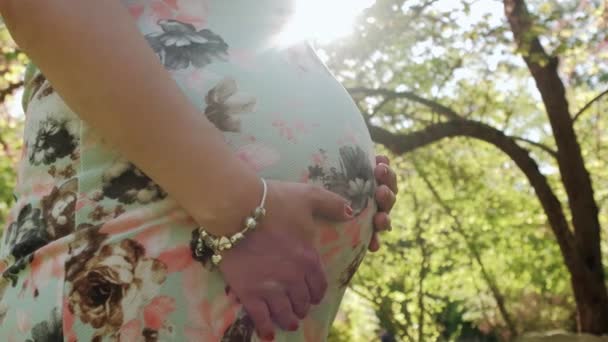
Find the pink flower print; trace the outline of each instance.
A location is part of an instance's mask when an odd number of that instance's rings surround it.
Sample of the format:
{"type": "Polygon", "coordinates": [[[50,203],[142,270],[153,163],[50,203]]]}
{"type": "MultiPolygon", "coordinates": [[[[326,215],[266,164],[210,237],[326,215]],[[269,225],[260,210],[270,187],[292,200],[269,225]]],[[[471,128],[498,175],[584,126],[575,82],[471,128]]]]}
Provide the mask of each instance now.
{"type": "Polygon", "coordinates": [[[168,6],[174,10],[178,10],[177,1],[178,0],[164,0],[162,1],[168,5],[168,6]]]}
{"type": "Polygon", "coordinates": [[[188,321],[185,328],[185,332],[187,341],[220,341],[223,333],[234,321],[240,306],[233,295],[224,295],[223,293],[216,295],[222,297],[212,298],[208,298],[209,288],[208,290],[209,278],[210,273],[198,263],[192,263],[182,271],[182,281],[184,293],[184,297],[188,299],[186,311],[187,310],[188,321]]]}
{"type": "Polygon", "coordinates": [[[220,341],[228,328],[235,320],[240,306],[233,300],[228,300],[229,296],[222,299],[218,298],[211,300],[203,300],[198,303],[193,316],[189,316],[189,322],[186,326],[185,330],[187,341],[220,341]]]}
{"type": "Polygon", "coordinates": [[[51,260],[46,261],[39,256],[33,259],[30,265],[31,271],[24,283],[30,291],[32,295],[41,288],[45,287],[48,283],[51,277],[52,270],[51,266],[51,260]]]}
{"type": "Polygon", "coordinates": [[[304,320],[302,329],[304,334],[304,338],[305,342],[314,342],[323,341],[324,339],[325,332],[322,326],[315,321],[310,317],[304,320]]]}
{"type": "Polygon", "coordinates": [[[355,220],[353,220],[346,223],[345,222],[344,233],[345,235],[350,238],[350,244],[353,249],[357,247],[361,242],[361,228],[360,223],[355,220]]]}
{"type": "Polygon", "coordinates": [[[339,238],[339,234],[335,228],[331,227],[324,227],[322,228],[321,229],[321,233],[319,237],[319,244],[321,247],[330,245],[331,244],[336,242],[339,238]]]}
{"type": "MultiPolygon", "coordinates": [[[[32,185],[32,194],[38,197],[42,197],[47,195],[52,191],[55,186],[55,179],[49,177],[45,179],[43,177],[43,181],[37,182],[32,185]]],[[[39,179],[41,178],[37,177],[35,177],[39,179]]]]}
{"type": "Polygon", "coordinates": [[[101,227],[100,232],[101,233],[110,235],[114,235],[127,232],[138,227],[143,225],[146,221],[146,217],[140,212],[133,211],[124,214],[114,219],[108,221],[101,227]]]}
{"type": "Polygon", "coordinates": [[[294,134],[293,129],[289,127],[285,121],[280,119],[279,119],[272,121],[272,126],[277,128],[279,131],[280,135],[284,137],[288,140],[294,142],[295,142],[295,138],[294,134]]]}
{"type": "Polygon", "coordinates": [[[276,163],[280,158],[279,152],[275,149],[269,146],[259,143],[252,143],[239,147],[236,152],[239,158],[250,166],[257,172],[269,167],[276,163]]]}
{"type": "Polygon", "coordinates": [[[156,19],[159,20],[173,19],[173,11],[171,7],[165,2],[167,1],[154,1],[151,5],[152,12],[156,19]]]}
{"type": "Polygon", "coordinates": [[[30,330],[32,326],[31,322],[26,312],[20,309],[16,309],[17,327],[18,331],[22,332],[20,333],[25,333],[30,330]]]}
{"type": "Polygon", "coordinates": [[[120,337],[119,341],[122,342],[139,342],[139,341],[143,342],[143,337],[141,333],[142,331],[141,322],[137,319],[133,319],[128,322],[121,327],[119,331],[119,335],[120,337]]]}
{"type": "Polygon", "coordinates": [[[321,255],[321,259],[324,265],[328,265],[331,264],[336,257],[342,250],[342,246],[337,245],[333,247],[327,251],[323,252],[321,255]]]}
{"type": "Polygon", "coordinates": [[[138,20],[144,12],[145,9],[143,5],[133,5],[128,7],[129,12],[134,19],[134,20],[138,20]]]}
{"type": "MultiPolygon", "coordinates": [[[[311,124],[301,121],[296,121],[289,123],[283,119],[281,119],[281,114],[275,115],[276,117],[272,122],[272,126],[278,129],[280,135],[288,140],[292,142],[296,142],[296,135],[301,135],[310,133],[311,128],[319,126],[316,124],[311,124]]],[[[293,104],[292,107],[297,107],[299,104],[293,104]]]]}
{"type": "Polygon", "coordinates": [[[198,263],[192,262],[182,269],[182,284],[185,298],[189,298],[189,317],[195,316],[193,305],[207,296],[208,288],[207,284],[209,280],[209,272],[198,263]]]}
{"type": "Polygon", "coordinates": [[[164,324],[167,318],[176,308],[175,299],[167,296],[156,296],[144,309],[144,317],[145,327],[155,330],[159,330],[164,324]]]}
{"type": "MultiPolygon", "coordinates": [[[[164,263],[167,267],[167,273],[169,274],[182,271],[188,267],[191,266],[194,261],[192,257],[192,251],[188,245],[180,245],[175,248],[163,251],[158,257],[158,260],[164,263]]],[[[199,267],[201,266],[195,265],[199,267]]]]}
{"type": "Polygon", "coordinates": [[[146,251],[146,255],[152,258],[156,258],[166,249],[171,237],[171,230],[169,227],[169,223],[162,222],[157,224],[150,226],[144,228],[141,233],[137,234],[133,239],[138,242],[143,246],[146,251]]]}
{"type": "Polygon", "coordinates": [[[63,327],[64,338],[69,342],[76,342],[77,340],[76,334],[73,330],[74,320],[75,322],[74,316],[69,309],[68,297],[64,297],[63,302],[62,314],[63,314],[63,327]]]}

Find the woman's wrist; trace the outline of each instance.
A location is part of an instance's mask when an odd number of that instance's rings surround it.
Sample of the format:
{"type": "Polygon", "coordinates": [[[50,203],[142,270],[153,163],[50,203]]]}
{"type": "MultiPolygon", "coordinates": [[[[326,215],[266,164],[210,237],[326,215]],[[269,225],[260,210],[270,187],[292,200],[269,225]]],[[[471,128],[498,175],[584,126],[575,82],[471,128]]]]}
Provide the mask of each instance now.
{"type": "Polygon", "coordinates": [[[217,266],[221,262],[223,253],[231,249],[244,239],[257,228],[266,213],[265,205],[267,194],[267,182],[262,178],[260,178],[263,188],[263,193],[259,205],[254,208],[244,221],[243,228],[234,234],[224,235],[216,235],[211,233],[204,227],[198,227],[198,237],[195,250],[196,257],[202,257],[211,254],[213,264],[217,266]]]}
{"type": "Polygon", "coordinates": [[[220,191],[212,196],[208,193],[198,206],[190,213],[199,226],[203,227],[207,232],[216,236],[229,236],[242,230],[248,216],[250,216],[253,210],[258,207],[263,196],[263,185],[260,178],[255,173],[239,163],[231,167],[225,164],[220,164],[226,169],[226,180],[224,188],[220,191]]]}

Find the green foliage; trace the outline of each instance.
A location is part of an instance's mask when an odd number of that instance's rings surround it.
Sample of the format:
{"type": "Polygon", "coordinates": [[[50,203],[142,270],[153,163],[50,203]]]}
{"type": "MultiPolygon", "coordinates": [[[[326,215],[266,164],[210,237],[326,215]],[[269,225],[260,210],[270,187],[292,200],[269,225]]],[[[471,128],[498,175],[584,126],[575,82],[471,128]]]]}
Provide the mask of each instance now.
{"type": "MultiPolygon", "coordinates": [[[[392,216],[395,230],[383,238],[383,251],[367,258],[352,286],[362,298],[366,298],[375,310],[381,328],[391,331],[403,341],[486,341],[510,339],[512,334],[497,304],[497,295],[504,297],[505,307],[518,335],[526,332],[575,328],[575,307],[568,274],[557,244],[539,202],[524,175],[510,159],[494,147],[480,142],[460,138],[447,140],[392,159],[400,177],[401,195],[392,216]]],[[[356,35],[322,48],[334,73],[349,87],[381,88],[411,92],[449,107],[464,117],[491,125],[510,135],[533,141],[555,150],[555,144],[540,96],[521,57],[517,53],[500,1],[456,1],[379,0],[362,15],[356,35]]],[[[608,62],[606,6],[602,1],[551,1],[529,0],[529,9],[536,21],[535,30],[549,54],[560,54],[560,72],[567,88],[573,114],[608,86],[608,62]]],[[[592,175],[603,228],[608,224],[607,116],[608,100],[607,96],[592,106],[577,122],[576,127],[588,168],[592,175]]],[[[402,99],[386,101],[377,96],[361,96],[356,99],[370,122],[394,132],[412,132],[439,121],[440,117],[426,106],[402,99]]],[[[556,162],[550,154],[537,147],[521,142],[537,162],[562,203],[567,203],[556,162]]],[[[608,261],[608,242],[602,247],[608,261]]]]}
{"type": "Polygon", "coordinates": [[[0,232],[4,225],[4,222],[11,204],[13,203],[13,189],[16,183],[15,174],[15,168],[21,152],[22,143],[21,134],[23,126],[23,117],[15,116],[9,112],[9,106],[20,106],[15,101],[15,90],[21,83],[25,64],[27,60],[24,54],[20,52],[12,41],[7,31],[0,24],[0,92],[4,101],[3,105],[0,109],[0,232]]]}

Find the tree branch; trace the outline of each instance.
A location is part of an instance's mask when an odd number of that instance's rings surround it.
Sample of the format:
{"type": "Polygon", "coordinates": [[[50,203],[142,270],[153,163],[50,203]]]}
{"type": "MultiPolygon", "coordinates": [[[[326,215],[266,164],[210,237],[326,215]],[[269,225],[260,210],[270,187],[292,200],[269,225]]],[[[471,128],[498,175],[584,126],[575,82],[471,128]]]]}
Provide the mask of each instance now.
{"type": "Polygon", "coordinates": [[[376,126],[370,126],[370,133],[373,140],[385,146],[395,154],[403,154],[447,138],[458,137],[466,137],[478,139],[494,145],[510,157],[523,172],[534,189],[548,218],[565,260],[570,266],[574,259],[578,261],[572,232],[570,230],[560,202],[549,185],[545,176],[540,172],[537,164],[528,151],[517,144],[513,138],[506,136],[503,132],[485,124],[469,120],[459,120],[435,124],[419,131],[405,134],[397,134],[376,126]]]}
{"type": "Polygon", "coordinates": [[[424,98],[412,92],[405,91],[399,92],[381,88],[377,89],[358,87],[356,88],[349,88],[348,90],[351,95],[361,94],[365,96],[376,96],[378,95],[393,99],[404,98],[421,104],[431,109],[437,113],[449,119],[454,120],[463,119],[460,115],[451,109],[435,101],[424,98]]]}
{"type": "Polygon", "coordinates": [[[587,111],[594,103],[598,101],[604,96],[608,95],[608,89],[598,95],[584,106],[577,112],[573,119],[573,122],[575,122],[579,119],[581,115],[587,111]]]}
{"type": "Polygon", "coordinates": [[[8,87],[4,89],[0,90],[0,103],[4,103],[4,102],[8,96],[9,95],[10,95],[16,90],[22,87],[24,83],[21,81],[19,82],[15,83],[10,83],[8,87]]]}
{"type": "Polygon", "coordinates": [[[520,137],[513,137],[513,139],[517,141],[521,141],[531,145],[539,148],[546,152],[556,159],[557,159],[557,151],[554,150],[548,146],[544,145],[544,144],[520,137]]]}
{"type": "Polygon", "coordinates": [[[3,150],[5,155],[11,160],[13,160],[14,156],[12,150],[8,144],[0,134],[0,146],[2,146],[2,150],[3,150]]]}

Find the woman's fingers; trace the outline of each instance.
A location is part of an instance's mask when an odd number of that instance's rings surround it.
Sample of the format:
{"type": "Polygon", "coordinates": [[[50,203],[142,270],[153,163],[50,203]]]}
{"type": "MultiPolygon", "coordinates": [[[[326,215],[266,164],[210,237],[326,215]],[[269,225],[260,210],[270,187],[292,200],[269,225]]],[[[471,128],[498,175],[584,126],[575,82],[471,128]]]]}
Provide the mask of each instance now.
{"type": "Polygon", "coordinates": [[[375,231],[378,232],[388,230],[392,229],[391,228],[391,220],[389,215],[385,212],[379,212],[374,216],[373,220],[375,231]]]}
{"type": "Polygon", "coordinates": [[[380,163],[375,166],[374,173],[375,177],[378,184],[385,185],[395,194],[399,193],[398,192],[397,179],[395,172],[390,168],[388,164],[384,163],[380,163]]]}
{"type": "Polygon", "coordinates": [[[342,196],[318,186],[310,186],[309,192],[312,206],[313,214],[332,220],[341,221],[352,219],[353,215],[353,210],[342,196]]]}
{"type": "Polygon", "coordinates": [[[380,243],[378,233],[376,232],[374,232],[372,236],[372,238],[369,245],[368,244],[368,248],[370,252],[374,252],[378,251],[380,247],[380,243]]]}
{"type": "Polygon", "coordinates": [[[309,290],[305,280],[305,278],[301,278],[295,283],[287,290],[290,301],[295,314],[300,319],[304,319],[306,316],[310,308],[310,302],[311,302],[309,290]]]}
{"type": "Polygon", "coordinates": [[[375,198],[380,212],[390,213],[395,203],[396,199],[395,195],[388,186],[384,185],[380,185],[375,192],[375,198]]]}
{"type": "Polygon", "coordinates": [[[307,271],[305,277],[306,284],[308,288],[310,296],[310,302],[315,305],[320,303],[325,295],[328,285],[326,275],[321,264],[321,260],[316,253],[313,255],[309,255],[306,262],[307,266],[307,271]]]}
{"type": "Polygon", "coordinates": [[[273,290],[271,294],[266,297],[266,302],[273,318],[280,328],[284,330],[293,331],[297,330],[299,326],[299,319],[295,314],[290,301],[286,293],[282,291],[273,290]]]}
{"type": "Polygon", "coordinates": [[[388,157],[383,155],[377,155],[376,158],[376,164],[383,163],[387,165],[390,165],[390,161],[388,157]]]}
{"type": "Polygon", "coordinates": [[[273,340],[275,331],[273,323],[270,316],[270,312],[265,302],[259,299],[253,299],[242,301],[243,306],[249,315],[253,322],[260,338],[266,340],[273,340]]]}

